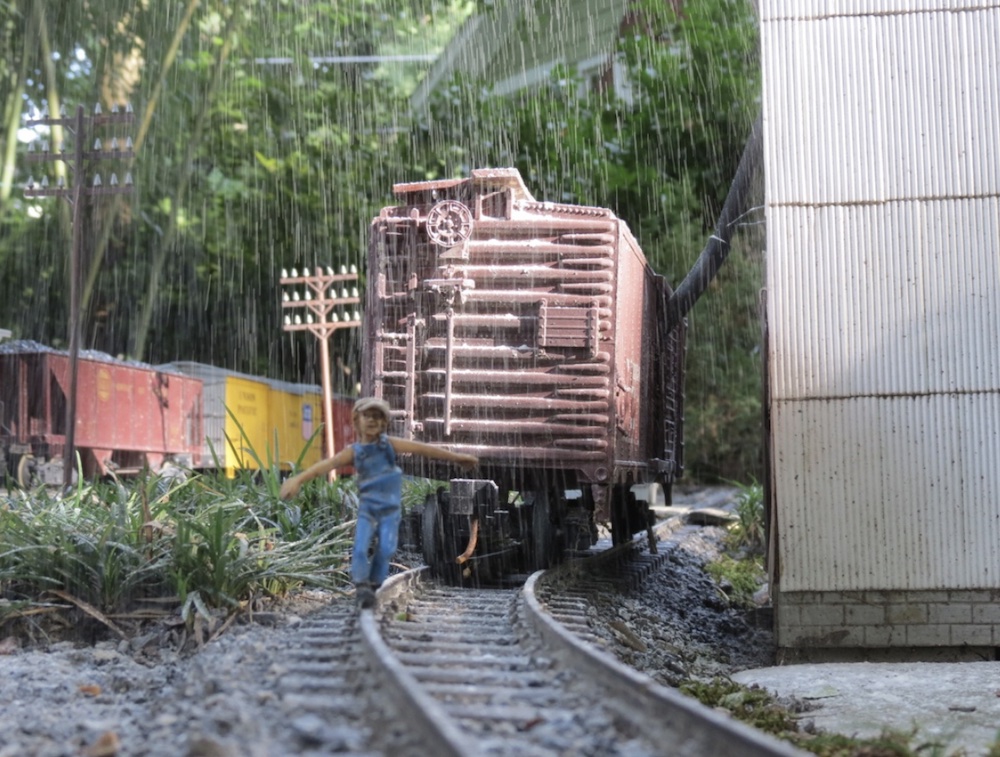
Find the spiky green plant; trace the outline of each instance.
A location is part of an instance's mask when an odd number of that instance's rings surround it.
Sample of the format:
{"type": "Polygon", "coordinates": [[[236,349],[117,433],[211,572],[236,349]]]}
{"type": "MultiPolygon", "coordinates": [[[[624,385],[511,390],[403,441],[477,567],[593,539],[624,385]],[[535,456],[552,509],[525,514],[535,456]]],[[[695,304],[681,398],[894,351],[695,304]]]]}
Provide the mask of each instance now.
{"type": "Polygon", "coordinates": [[[763,552],[765,536],[765,514],[763,488],[755,479],[748,484],[731,483],[738,487],[736,498],[736,510],[737,520],[730,528],[729,540],[732,547],[737,548],[745,548],[754,554],[763,552]]]}

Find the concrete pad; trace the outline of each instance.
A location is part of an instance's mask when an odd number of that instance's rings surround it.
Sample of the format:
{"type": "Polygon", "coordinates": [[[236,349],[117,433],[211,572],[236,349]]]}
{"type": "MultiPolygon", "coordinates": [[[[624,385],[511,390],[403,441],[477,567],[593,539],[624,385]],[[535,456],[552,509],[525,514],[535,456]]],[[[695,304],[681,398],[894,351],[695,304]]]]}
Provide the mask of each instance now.
{"type": "Polygon", "coordinates": [[[949,755],[963,749],[967,755],[986,755],[992,745],[1000,740],[1000,662],[928,663],[869,663],[863,662],[791,665],[743,671],[732,676],[733,680],[747,686],[756,684],[778,697],[792,697],[805,700],[818,708],[800,716],[803,721],[812,720],[818,730],[863,738],[874,737],[889,729],[907,733],[916,728],[915,745],[932,741],[943,746],[949,755]]]}

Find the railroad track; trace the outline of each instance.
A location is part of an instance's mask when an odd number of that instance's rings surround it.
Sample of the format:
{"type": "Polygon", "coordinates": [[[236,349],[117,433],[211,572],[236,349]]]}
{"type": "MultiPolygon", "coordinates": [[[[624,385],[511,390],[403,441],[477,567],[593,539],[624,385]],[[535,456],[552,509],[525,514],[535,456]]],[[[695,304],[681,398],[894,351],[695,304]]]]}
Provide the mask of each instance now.
{"type": "Polygon", "coordinates": [[[401,716],[418,734],[423,754],[447,755],[672,754],[681,755],[802,755],[798,750],[711,709],[623,665],[597,647],[588,627],[586,597],[596,583],[637,582],[666,556],[649,553],[646,537],[555,571],[534,574],[521,589],[454,588],[435,581],[422,569],[395,576],[380,590],[375,611],[360,614],[361,639],[374,674],[382,678],[381,691],[392,693],[401,716]]]}

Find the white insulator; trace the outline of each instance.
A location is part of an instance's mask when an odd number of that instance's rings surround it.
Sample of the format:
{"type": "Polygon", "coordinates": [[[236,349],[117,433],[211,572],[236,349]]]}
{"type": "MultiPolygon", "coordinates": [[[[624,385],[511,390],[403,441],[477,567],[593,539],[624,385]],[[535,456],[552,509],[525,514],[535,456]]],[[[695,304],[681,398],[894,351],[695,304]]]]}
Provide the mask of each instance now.
{"type": "Polygon", "coordinates": [[[101,186],[102,182],[100,175],[101,174],[95,174],[93,181],[93,186],[96,187],[101,186]]]}
{"type": "Polygon", "coordinates": [[[114,102],[111,107],[111,113],[114,114],[118,114],[120,111],[119,107],[117,103],[118,102],[114,102]]]}
{"type": "Polygon", "coordinates": [[[356,322],[360,322],[361,318],[359,311],[353,311],[352,316],[352,320],[356,322]]]}
{"type": "Polygon", "coordinates": [[[283,268],[281,270],[281,278],[288,278],[288,273],[287,269],[283,268]]]}
{"type": "Polygon", "coordinates": [[[286,302],[290,301],[290,297],[287,291],[283,291],[282,294],[282,302],[286,302]]]}
{"type": "Polygon", "coordinates": [[[49,185],[49,180],[47,176],[43,176],[41,180],[40,185],[42,188],[47,188],[49,185]]]}
{"type": "Polygon", "coordinates": [[[133,178],[131,172],[126,172],[124,183],[127,187],[133,185],[133,178]]]}
{"type": "Polygon", "coordinates": [[[95,151],[101,151],[102,149],[102,142],[100,138],[96,138],[94,142],[93,149],[95,151]]]}
{"type": "Polygon", "coordinates": [[[312,314],[307,314],[306,319],[306,324],[310,324],[314,323],[312,314]]]}
{"type": "Polygon", "coordinates": [[[302,321],[300,315],[296,315],[294,321],[296,325],[301,325],[302,321]]]}
{"type": "Polygon", "coordinates": [[[296,278],[298,277],[298,273],[297,269],[293,267],[291,270],[291,276],[292,278],[296,278]]]}
{"type": "Polygon", "coordinates": [[[41,147],[42,152],[49,152],[49,142],[46,140],[42,140],[41,147]]]}
{"type": "Polygon", "coordinates": [[[341,291],[341,298],[346,300],[349,296],[348,290],[346,288],[342,288],[341,291]]]}
{"type": "Polygon", "coordinates": [[[340,267],[340,273],[343,275],[347,273],[347,269],[346,266],[342,265],[340,267]]]}
{"type": "Polygon", "coordinates": [[[334,271],[332,267],[328,266],[326,268],[326,273],[329,277],[334,275],[334,271]]]}
{"type": "Polygon", "coordinates": [[[110,178],[110,182],[109,182],[111,186],[117,186],[119,183],[116,173],[112,173],[110,178]]]}
{"type": "Polygon", "coordinates": [[[300,296],[297,290],[292,292],[292,300],[297,302],[300,301],[300,296]]]}
{"type": "Polygon", "coordinates": [[[331,322],[336,323],[340,321],[340,319],[337,313],[333,312],[332,314],[331,312],[331,322]]]}
{"type": "Polygon", "coordinates": [[[33,188],[35,184],[35,181],[33,176],[29,175],[26,186],[29,189],[33,188]]]}
{"type": "Polygon", "coordinates": [[[110,149],[113,151],[117,151],[120,149],[117,137],[113,137],[111,142],[110,145],[110,149]]]}
{"type": "Polygon", "coordinates": [[[287,325],[291,325],[292,321],[291,322],[291,318],[289,315],[285,315],[284,318],[284,324],[287,325]]]}
{"type": "Polygon", "coordinates": [[[356,265],[352,264],[350,267],[350,273],[355,274],[357,274],[357,270],[356,265]]]}
{"type": "Polygon", "coordinates": [[[26,150],[30,153],[34,153],[36,149],[35,146],[35,140],[32,140],[32,141],[28,143],[28,150],[26,150]]]}
{"type": "Polygon", "coordinates": [[[126,150],[132,150],[133,146],[133,142],[130,136],[126,138],[126,145],[125,143],[126,150]]]}
{"type": "Polygon", "coordinates": [[[133,108],[131,104],[132,103],[126,103],[125,112],[128,113],[133,113],[133,108]]]}
{"type": "Polygon", "coordinates": [[[102,108],[99,102],[98,101],[95,105],[94,110],[94,115],[98,115],[102,114],[102,108]]]}
{"type": "Polygon", "coordinates": [[[357,287],[353,287],[351,290],[351,298],[355,298],[359,297],[359,291],[357,287]]]}
{"type": "Polygon", "coordinates": [[[58,175],[57,178],[57,188],[64,188],[65,186],[65,179],[63,175],[58,175]]]}
{"type": "Polygon", "coordinates": [[[310,291],[306,290],[304,294],[304,297],[305,301],[311,301],[312,299],[312,295],[310,291]]]}

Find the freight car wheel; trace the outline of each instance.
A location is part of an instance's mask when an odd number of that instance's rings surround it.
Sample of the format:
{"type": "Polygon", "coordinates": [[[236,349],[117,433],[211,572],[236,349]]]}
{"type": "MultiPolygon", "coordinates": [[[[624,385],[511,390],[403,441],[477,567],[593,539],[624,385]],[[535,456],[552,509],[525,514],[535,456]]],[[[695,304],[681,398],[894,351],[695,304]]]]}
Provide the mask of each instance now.
{"type": "Polygon", "coordinates": [[[555,527],[552,521],[552,496],[548,487],[542,486],[535,494],[535,499],[532,511],[532,533],[533,569],[538,570],[546,569],[559,562],[558,547],[555,527]]]}
{"type": "Polygon", "coordinates": [[[440,511],[440,505],[436,495],[427,495],[424,506],[421,521],[422,552],[425,563],[432,568],[441,564],[444,558],[443,545],[443,521],[440,511]]]}
{"type": "Polygon", "coordinates": [[[16,478],[18,484],[22,489],[27,490],[31,488],[38,483],[38,478],[36,472],[36,462],[34,456],[30,454],[26,454],[21,456],[17,463],[16,478]]]}

